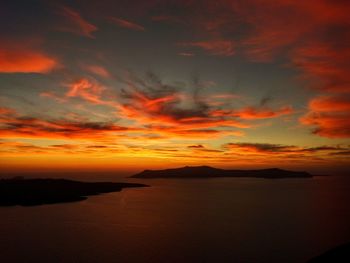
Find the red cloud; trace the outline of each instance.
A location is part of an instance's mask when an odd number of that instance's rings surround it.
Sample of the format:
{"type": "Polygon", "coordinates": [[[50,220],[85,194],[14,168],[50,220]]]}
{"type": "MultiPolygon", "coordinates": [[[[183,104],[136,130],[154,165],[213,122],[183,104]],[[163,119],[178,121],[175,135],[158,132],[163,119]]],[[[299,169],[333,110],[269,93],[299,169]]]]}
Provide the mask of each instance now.
{"type": "Polygon", "coordinates": [[[350,61],[350,48],[346,46],[329,44],[330,43],[312,43],[305,46],[296,48],[291,54],[292,58],[292,63],[299,68],[303,70],[304,76],[312,81],[311,85],[315,88],[325,92],[350,93],[350,77],[348,73],[350,69],[349,59],[350,61]]]}
{"type": "Polygon", "coordinates": [[[350,111],[350,97],[338,96],[323,96],[312,99],[309,104],[309,108],[313,111],[324,112],[330,112],[328,111],[337,112],[350,111]]]}
{"type": "Polygon", "coordinates": [[[252,107],[248,107],[241,110],[237,112],[237,114],[240,118],[245,119],[262,119],[280,117],[278,116],[292,114],[293,110],[290,106],[286,106],[274,111],[270,109],[263,108],[261,109],[257,109],[252,107]]]}
{"type": "Polygon", "coordinates": [[[16,112],[12,109],[4,107],[0,107],[0,115],[10,115],[15,113],[16,112]]]}
{"type": "Polygon", "coordinates": [[[293,109],[289,106],[274,110],[264,106],[259,108],[249,107],[234,110],[230,108],[222,110],[223,102],[217,103],[219,99],[224,101],[228,99],[237,98],[237,95],[231,94],[220,94],[216,96],[208,96],[204,99],[198,98],[198,96],[194,98],[188,94],[184,95],[180,93],[178,88],[165,84],[156,76],[152,74],[148,78],[140,79],[142,78],[131,77],[127,82],[128,88],[123,90],[120,96],[120,101],[119,114],[125,118],[132,120],[145,127],[150,131],[163,134],[173,134],[184,136],[190,136],[194,134],[201,137],[211,134],[219,136],[228,135],[242,136],[243,133],[234,129],[238,128],[245,129],[253,126],[245,121],[248,120],[274,118],[293,113],[293,109]]]}
{"type": "Polygon", "coordinates": [[[284,107],[282,107],[278,110],[274,110],[264,107],[263,108],[247,107],[240,110],[234,110],[236,111],[228,110],[216,110],[211,113],[215,116],[231,116],[238,117],[242,119],[263,119],[279,117],[279,116],[291,114],[293,113],[293,111],[292,107],[288,106],[284,107]]]}
{"type": "MultiPolygon", "coordinates": [[[[209,129],[205,127],[209,125],[198,125],[194,123],[186,123],[188,125],[180,126],[175,123],[161,126],[159,125],[146,125],[139,127],[120,126],[113,123],[103,122],[90,122],[84,119],[77,119],[73,120],[67,119],[50,119],[22,116],[13,110],[6,108],[1,108],[0,113],[0,137],[5,138],[52,138],[50,139],[60,138],[90,140],[98,140],[105,141],[114,140],[117,138],[122,138],[130,140],[165,139],[178,137],[183,139],[190,138],[212,138],[224,135],[241,136],[242,132],[238,131],[209,129]]],[[[213,123],[214,128],[217,123],[213,123]]]]}
{"type": "Polygon", "coordinates": [[[93,79],[83,78],[67,85],[69,90],[61,97],[51,92],[42,93],[41,96],[49,97],[61,102],[66,102],[70,98],[79,98],[93,104],[108,106],[115,110],[119,117],[133,122],[133,127],[137,127],[142,130],[142,134],[152,136],[174,137],[189,138],[199,137],[202,138],[210,138],[211,135],[217,137],[226,135],[241,136],[245,133],[236,129],[237,128],[245,129],[252,127],[246,120],[273,118],[292,113],[293,111],[291,107],[282,107],[276,110],[271,109],[265,106],[260,108],[248,107],[241,109],[231,110],[233,109],[222,110],[222,102],[228,99],[237,98],[237,95],[231,94],[221,94],[209,96],[202,100],[198,97],[193,97],[189,94],[183,95],[178,88],[164,83],[156,75],[149,73],[145,78],[141,78],[134,76],[129,76],[130,80],[122,80],[124,84],[127,84],[127,88],[121,89],[117,100],[111,99],[106,88],[93,79]]]}
{"type": "Polygon", "coordinates": [[[62,21],[63,24],[59,26],[59,30],[67,32],[70,32],[75,34],[92,38],[94,38],[95,37],[91,34],[96,31],[97,31],[98,28],[94,25],[85,20],[78,12],[68,7],[64,6],[62,6],[59,11],[58,13],[64,17],[65,17],[65,21],[62,21]]]}
{"type": "Polygon", "coordinates": [[[87,79],[84,79],[84,78],[68,85],[69,90],[66,94],[66,97],[79,97],[89,102],[96,104],[105,104],[105,101],[101,100],[101,95],[103,91],[105,88],[97,83],[95,83],[87,79]]]}
{"type": "Polygon", "coordinates": [[[17,43],[8,43],[4,45],[4,43],[0,43],[0,73],[47,73],[54,69],[54,68],[58,66],[58,63],[56,59],[48,55],[44,52],[34,48],[31,48],[29,44],[24,45],[20,45],[17,43]]]}
{"type": "Polygon", "coordinates": [[[227,40],[210,40],[208,41],[188,42],[179,43],[180,46],[195,47],[201,48],[202,49],[208,52],[213,55],[227,56],[231,56],[235,54],[235,45],[233,41],[227,40]]]}
{"type": "Polygon", "coordinates": [[[137,31],[145,31],[145,28],[142,26],[138,24],[128,21],[124,19],[114,17],[110,17],[109,20],[115,24],[121,27],[137,31]]]}
{"type": "Polygon", "coordinates": [[[40,93],[40,96],[43,97],[51,98],[55,100],[60,103],[66,102],[72,98],[79,98],[83,100],[92,104],[102,105],[114,108],[115,109],[121,110],[122,106],[115,100],[113,100],[114,96],[110,96],[112,95],[105,91],[107,88],[99,83],[99,82],[92,78],[82,78],[75,81],[65,85],[69,89],[66,93],[62,95],[56,94],[55,92],[49,91],[44,92],[40,93]]]}
{"type": "MultiPolygon", "coordinates": [[[[210,1],[205,1],[202,8],[203,12],[187,15],[180,17],[200,31],[201,35],[206,34],[209,40],[204,42],[191,42],[182,44],[189,46],[196,46],[216,55],[225,54],[232,55],[234,50],[229,48],[227,50],[219,45],[210,45],[219,41],[232,41],[231,37],[235,36],[234,42],[236,49],[246,55],[248,59],[260,62],[269,62],[283,59],[288,61],[289,66],[298,69],[302,78],[309,80],[308,85],[322,93],[334,97],[343,96],[348,98],[350,91],[350,49],[348,44],[350,40],[350,27],[348,15],[350,8],[350,1],[313,0],[305,1],[296,1],[284,0],[278,1],[266,0],[228,1],[220,0],[214,3],[210,1]]],[[[350,113],[348,109],[342,110],[342,114],[336,113],[330,108],[319,113],[312,108],[315,101],[311,101],[308,114],[301,120],[304,125],[316,125],[319,129],[314,132],[320,136],[337,137],[350,137],[347,131],[347,124],[340,124],[350,113]]],[[[250,109],[240,112],[243,118],[267,117],[275,115],[270,112],[257,112],[250,109]]],[[[198,9],[197,2],[188,2],[187,8],[193,10],[198,9]]],[[[337,102],[337,107],[345,107],[337,102]]]]}
{"type": "Polygon", "coordinates": [[[345,138],[350,137],[350,128],[349,124],[350,115],[349,102],[350,82],[349,72],[350,68],[350,49],[348,44],[350,40],[349,35],[350,25],[348,21],[348,12],[350,5],[348,1],[329,1],[325,0],[297,1],[250,1],[252,5],[244,4],[235,10],[245,18],[249,18],[248,22],[254,30],[242,41],[243,47],[252,59],[267,61],[286,53],[291,65],[301,70],[301,75],[310,81],[308,86],[328,94],[319,96],[311,100],[309,104],[309,112],[301,120],[302,124],[316,126],[314,133],[321,136],[333,138],[345,138]],[[255,17],[248,15],[255,10],[260,10],[255,17]]]}
{"type": "Polygon", "coordinates": [[[314,131],[314,133],[324,137],[335,138],[346,138],[350,137],[350,97],[330,96],[324,96],[313,99],[309,104],[310,113],[301,118],[301,123],[308,125],[312,125],[317,127],[314,131]]]}
{"type": "MultiPolygon", "coordinates": [[[[208,132],[215,132],[206,130],[208,128],[229,127],[234,127],[245,128],[250,127],[248,124],[242,123],[234,117],[219,116],[215,116],[211,114],[209,107],[206,103],[197,101],[191,108],[185,108],[181,107],[182,97],[176,89],[165,84],[158,80],[157,83],[153,83],[154,87],[145,80],[138,80],[139,83],[143,83],[143,89],[135,87],[137,82],[130,82],[128,91],[123,92],[124,101],[120,107],[120,113],[126,117],[147,125],[151,123],[155,124],[166,125],[172,127],[176,127],[180,126],[182,130],[187,130],[185,133],[197,132],[196,129],[204,130],[208,132]],[[146,89],[152,87],[149,91],[146,89]]],[[[164,129],[175,130],[168,127],[164,129]]]]}

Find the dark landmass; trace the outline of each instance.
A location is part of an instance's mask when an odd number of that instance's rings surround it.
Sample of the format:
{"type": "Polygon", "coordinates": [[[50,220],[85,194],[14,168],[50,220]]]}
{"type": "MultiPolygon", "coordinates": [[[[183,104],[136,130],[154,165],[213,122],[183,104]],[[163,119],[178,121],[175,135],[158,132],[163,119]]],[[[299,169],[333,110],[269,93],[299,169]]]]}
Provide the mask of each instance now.
{"type": "Polygon", "coordinates": [[[318,256],[311,259],[312,260],[307,261],[307,263],[346,263],[350,262],[350,243],[346,243],[336,247],[318,256]]]}
{"type": "Polygon", "coordinates": [[[207,178],[230,177],[242,177],[267,178],[271,179],[288,178],[310,178],[313,176],[306,172],[301,172],[284,170],[276,168],[256,170],[228,170],[215,168],[208,166],[197,166],[191,167],[188,166],[180,168],[159,170],[144,170],[143,172],[130,176],[133,178],[207,178]]]}
{"type": "Polygon", "coordinates": [[[0,179],[0,206],[15,206],[13,205],[29,206],[69,202],[81,201],[87,199],[87,196],[119,191],[123,188],[132,187],[144,187],[148,185],[132,183],[95,182],[84,182],[62,179],[28,179],[15,178],[11,179],[0,179]]]}

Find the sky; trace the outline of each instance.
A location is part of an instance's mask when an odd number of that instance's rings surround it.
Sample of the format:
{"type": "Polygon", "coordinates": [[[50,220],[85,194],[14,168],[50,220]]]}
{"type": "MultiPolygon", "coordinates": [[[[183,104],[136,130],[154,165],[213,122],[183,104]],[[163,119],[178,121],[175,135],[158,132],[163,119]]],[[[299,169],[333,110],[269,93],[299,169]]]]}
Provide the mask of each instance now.
{"type": "Polygon", "coordinates": [[[305,1],[283,0],[201,0],[67,1],[5,1],[0,2],[0,165],[5,172],[29,171],[126,171],[195,165],[211,165],[217,167],[242,169],[276,167],[325,173],[343,173],[350,170],[350,24],[349,18],[350,2],[346,0],[311,0],[305,1]]]}

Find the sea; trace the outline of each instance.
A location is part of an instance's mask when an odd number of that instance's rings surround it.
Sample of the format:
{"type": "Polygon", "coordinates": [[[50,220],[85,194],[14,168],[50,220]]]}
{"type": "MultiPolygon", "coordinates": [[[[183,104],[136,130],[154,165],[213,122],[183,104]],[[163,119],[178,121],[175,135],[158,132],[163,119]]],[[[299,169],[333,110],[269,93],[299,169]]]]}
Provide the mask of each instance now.
{"type": "MultiPolygon", "coordinates": [[[[350,241],[350,176],[319,176],[311,178],[297,179],[218,178],[212,179],[148,179],[112,178],[117,182],[135,182],[147,184],[151,187],[124,189],[120,192],[90,196],[86,201],[27,207],[0,207],[0,263],[18,262],[73,263],[146,262],[153,263],[192,262],[301,263],[336,246],[350,241]]],[[[90,176],[88,180],[103,180],[103,176],[96,175],[96,179],[90,176]]],[[[85,179],[82,174],[79,179],[85,179]]]]}

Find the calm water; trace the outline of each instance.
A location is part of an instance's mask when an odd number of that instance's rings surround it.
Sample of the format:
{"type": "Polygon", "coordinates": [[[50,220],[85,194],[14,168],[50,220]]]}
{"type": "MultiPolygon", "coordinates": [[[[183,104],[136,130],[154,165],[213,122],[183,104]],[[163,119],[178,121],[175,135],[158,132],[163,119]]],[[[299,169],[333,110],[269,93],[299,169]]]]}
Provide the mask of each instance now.
{"type": "Polygon", "coordinates": [[[0,208],[0,262],[178,262],[253,262],[286,263],[303,262],[307,259],[341,243],[350,241],[350,177],[317,177],[313,179],[287,179],[279,180],[222,178],[224,179],[205,179],[131,180],[152,185],[148,188],[128,189],[120,192],[91,197],[86,201],[74,203],[28,207],[18,207],[0,208]]]}

